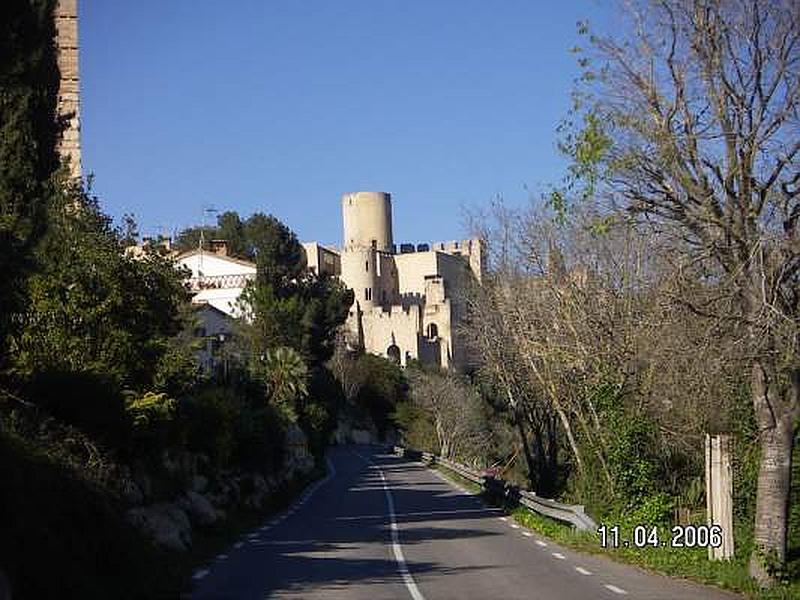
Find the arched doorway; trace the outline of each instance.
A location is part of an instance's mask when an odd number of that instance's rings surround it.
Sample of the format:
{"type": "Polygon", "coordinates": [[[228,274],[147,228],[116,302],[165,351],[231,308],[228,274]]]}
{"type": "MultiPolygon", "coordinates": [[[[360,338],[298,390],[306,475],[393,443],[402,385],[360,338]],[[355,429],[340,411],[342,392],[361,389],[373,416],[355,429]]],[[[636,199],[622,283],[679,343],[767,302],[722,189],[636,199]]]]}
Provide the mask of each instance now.
{"type": "Polygon", "coordinates": [[[399,365],[401,361],[401,353],[400,349],[396,344],[392,344],[387,348],[386,353],[388,358],[393,362],[399,365]]]}

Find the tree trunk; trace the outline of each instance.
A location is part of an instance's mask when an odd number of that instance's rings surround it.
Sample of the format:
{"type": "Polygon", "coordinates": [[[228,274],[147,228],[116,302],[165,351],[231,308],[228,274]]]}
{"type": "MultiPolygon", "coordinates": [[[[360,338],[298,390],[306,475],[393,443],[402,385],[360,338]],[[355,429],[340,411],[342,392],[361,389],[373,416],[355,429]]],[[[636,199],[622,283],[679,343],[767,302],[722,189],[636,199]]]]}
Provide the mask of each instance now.
{"type": "Polygon", "coordinates": [[[540,474],[538,470],[532,454],[528,438],[525,430],[524,415],[518,406],[515,407],[514,416],[522,444],[528,470],[528,482],[532,489],[536,489],[536,483],[540,478],[540,474]]]}
{"type": "Polygon", "coordinates": [[[800,390],[800,372],[793,370],[789,373],[789,381],[782,385],[773,366],[757,360],[752,371],[751,394],[757,423],[759,430],[760,456],[754,529],[755,546],[750,561],[750,574],[763,585],[774,583],[773,568],[784,566],[786,557],[788,516],[791,483],[791,476],[794,429],[798,411],[798,394],[800,390]]]}

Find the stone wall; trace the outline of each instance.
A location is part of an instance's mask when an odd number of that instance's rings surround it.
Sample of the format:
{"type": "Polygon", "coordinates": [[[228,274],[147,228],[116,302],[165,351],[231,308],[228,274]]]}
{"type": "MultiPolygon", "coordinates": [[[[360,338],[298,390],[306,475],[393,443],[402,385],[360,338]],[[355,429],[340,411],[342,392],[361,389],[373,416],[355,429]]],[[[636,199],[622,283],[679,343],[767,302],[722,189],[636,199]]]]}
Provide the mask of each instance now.
{"type": "Polygon", "coordinates": [[[80,108],[79,50],[78,33],[78,0],[58,0],[54,14],[56,33],[57,60],[60,73],[60,82],[57,108],[59,117],[65,120],[66,127],[63,131],[57,149],[63,160],[69,161],[71,175],[77,179],[81,176],[80,108]]]}

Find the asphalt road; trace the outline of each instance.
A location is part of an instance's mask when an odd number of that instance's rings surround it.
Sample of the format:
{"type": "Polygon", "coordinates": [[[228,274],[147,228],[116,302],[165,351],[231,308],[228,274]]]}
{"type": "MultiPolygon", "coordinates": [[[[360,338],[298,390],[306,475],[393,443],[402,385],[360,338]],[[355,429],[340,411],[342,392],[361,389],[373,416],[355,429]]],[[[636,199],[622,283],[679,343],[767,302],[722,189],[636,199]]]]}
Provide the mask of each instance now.
{"type": "Polygon", "coordinates": [[[206,568],[194,573],[194,600],[283,598],[368,600],[389,599],[476,599],[579,600],[632,598],[667,600],[730,599],[739,597],[715,589],[655,575],[596,556],[582,554],[558,546],[516,525],[512,520],[417,463],[391,456],[374,447],[335,447],[329,452],[329,476],[309,489],[288,511],[246,536],[206,568]]]}

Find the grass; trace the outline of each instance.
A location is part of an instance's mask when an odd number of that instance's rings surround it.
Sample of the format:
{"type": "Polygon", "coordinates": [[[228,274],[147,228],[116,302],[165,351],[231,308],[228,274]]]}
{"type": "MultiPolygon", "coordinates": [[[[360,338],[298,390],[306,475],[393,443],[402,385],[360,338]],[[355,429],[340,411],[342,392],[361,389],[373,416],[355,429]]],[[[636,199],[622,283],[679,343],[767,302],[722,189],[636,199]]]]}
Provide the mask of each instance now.
{"type": "MultiPolygon", "coordinates": [[[[621,548],[612,549],[601,547],[598,537],[595,533],[578,531],[568,525],[531,511],[522,506],[512,507],[503,506],[519,524],[564,546],[579,551],[608,557],[618,562],[633,564],[663,574],[712,585],[744,594],[756,600],[797,600],[800,596],[800,579],[796,578],[768,590],[762,590],[748,574],[747,563],[752,545],[745,532],[737,532],[738,547],[733,561],[709,561],[706,548],[673,548],[669,547],[621,548]]],[[[476,494],[482,494],[487,501],[498,505],[484,494],[481,487],[437,463],[434,468],[463,487],[476,494]]],[[[632,539],[632,531],[621,526],[620,539],[632,539]]],[[[659,539],[669,539],[670,531],[661,529],[659,539]]]]}

